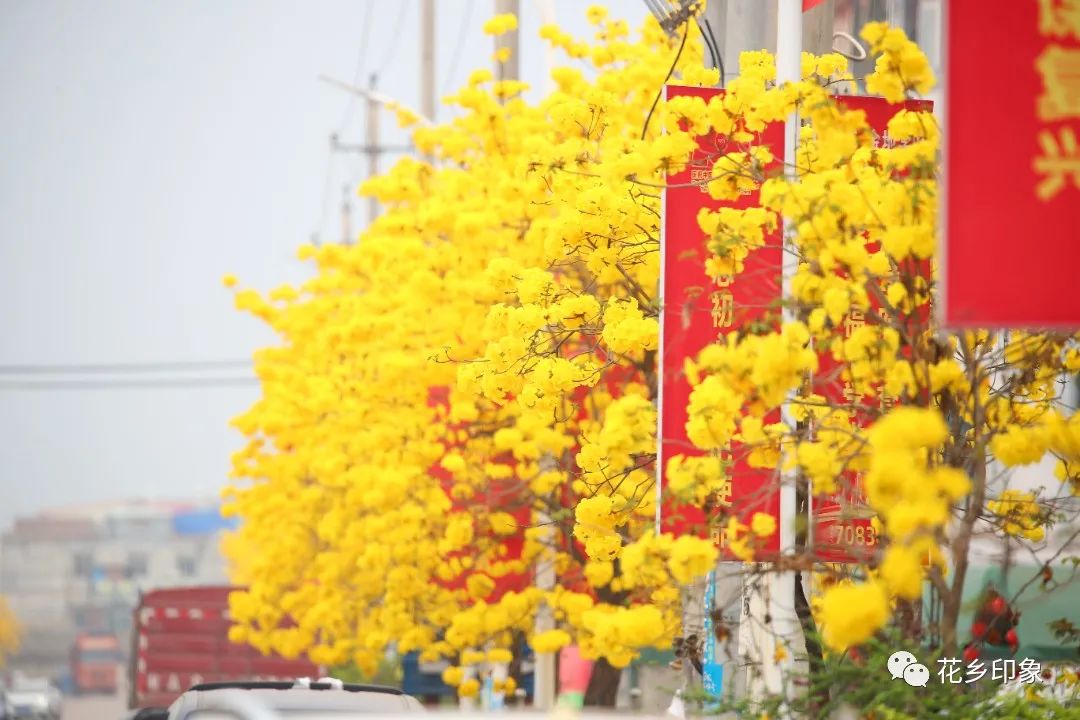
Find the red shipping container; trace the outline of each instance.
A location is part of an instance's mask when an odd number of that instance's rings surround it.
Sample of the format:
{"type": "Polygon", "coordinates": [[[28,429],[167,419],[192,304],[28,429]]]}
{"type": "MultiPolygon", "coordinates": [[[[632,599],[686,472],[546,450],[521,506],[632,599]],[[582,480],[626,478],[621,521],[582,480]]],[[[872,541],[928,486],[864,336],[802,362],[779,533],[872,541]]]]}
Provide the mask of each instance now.
{"type": "Polygon", "coordinates": [[[231,643],[228,638],[228,595],[243,588],[224,586],[158,589],[144,594],[134,613],[132,666],[130,681],[129,708],[166,707],[192,685],[209,681],[287,679],[323,676],[323,669],[303,658],[291,660],[277,656],[263,656],[253,647],[231,643]]]}

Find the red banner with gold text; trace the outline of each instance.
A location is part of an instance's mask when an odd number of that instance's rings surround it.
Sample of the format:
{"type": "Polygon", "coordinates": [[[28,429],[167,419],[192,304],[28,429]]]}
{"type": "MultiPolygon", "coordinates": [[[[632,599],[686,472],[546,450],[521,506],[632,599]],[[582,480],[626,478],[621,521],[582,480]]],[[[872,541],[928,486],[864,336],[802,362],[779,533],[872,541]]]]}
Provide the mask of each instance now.
{"type": "MultiPolygon", "coordinates": [[[[750,251],[742,273],[713,280],[705,273],[706,240],[697,220],[700,209],[747,208],[758,205],[758,192],[746,193],[737,202],[713,200],[704,186],[689,185],[712,176],[712,164],[726,154],[746,149],[729,138],[711,133],[699,138],[699,148],[688,167],[668,176],[663,217],[662,321],[660,359],[661,406],[659,471],[663,488],[667,462],[676,455],[700,456],[687,437],[687,410],[691,389],[683,368],[686,358],[694,358],[708,343],[760,321],[776,322],[782,282],[782,245],[779,230],[767,238],[766,247],[750,251]]],[[[755,512],[770,514],[779,522],[780,506],[777,480],[774,469],[751,469],[741,448],[734,444],[727,455],[732,464],[729,488],[717,499],[722,516],[732,515],[747,525],[755,512]]],[[[707,534],[717,517],[706,517],[703,509],[666,502],[662,508],[662,528],[664,532],[707,534]]],[[[775,158],[783,158],[783,123],[771,124],[752,144],[768,144],[775,158]]],[[[666,97],[695,96],[708,100],[724,91],[718,89],[666,86],[666,97]]],[[[778,531],[758,546],[764,555],[779,550],[778,531]]],[[[779,422],[778,414],[765,422],[779,422]]],[[[774,170],[780,172],[780,160],[776,161],[774,170]]],[[[733,559],[725,550],[723,558],[733,559]]]]}
{"type": "MultiPolygon", "coordinates": [[[[811,543],[815,559],[827,562],[855,563],[864,562],[878,549],[878,539],[864,493],[860,473],[845,471],[839,483],[841,489],[836,495],[813,498],[811,512],[811,543]]],[[[886,410],[896,401],[879,388],[874,396],[860,394],[842,377],[843,365],[827,351],[819,353],[819,369],[814,380],[814,392],[824,397],[830,405],[853,405],[852,421],[856,426],[867,427],[876,413],[867,410],[886,410]]],[[[847,110],[862,110],[866,115],[867,123],[874,133],[876,147],[890,147],[893,143],[887,132],[888,123],[899,111],[932,112],[934,106],[929,101],[913,100],[896,106],[879,97],[837,96],[836,101],[847,110]]],[[[871,312],[851,311],[839,330],[846,337],[863,325],[877,323],[880,310],[874,294],[870,292],[871,312]]],[[[904,269],[929,278],[929,263],[920,263],[918,267],[904,269]]],[[[922,308],[919,315],[925,321],[929,308],[922,308]]]]}
{"type": "Polygon", "coordinates": [[[980,0],[951,0],[945,4],[947,15],[947,93],[945,225],[941,311],[945,325],[961,328],[1018,327],[1080,328],[1080,293],[1076,293],[1074,276],[1080,255],[1080,111],[1080,14],[1076,0],[1030,0],[994,7],[980,0]],[[1004,87],[1000,73],[988,70],[987,61],[998,48],[1008,48],[1008,73],[1004,87]]]}

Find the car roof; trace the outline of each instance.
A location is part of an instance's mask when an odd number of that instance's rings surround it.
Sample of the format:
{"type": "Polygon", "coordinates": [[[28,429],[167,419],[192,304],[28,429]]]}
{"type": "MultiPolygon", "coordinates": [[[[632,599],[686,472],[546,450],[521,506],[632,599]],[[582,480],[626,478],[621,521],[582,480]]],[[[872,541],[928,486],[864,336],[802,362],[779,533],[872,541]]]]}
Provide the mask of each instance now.
{"type": "Polygon", "coordinates": [[[189,710],[207,709],[216,706],[212,695],[219,690],[244,691],[249,692],[265,706],[274,710],[312,710],[349,711],[369,713],[392,713],[415,708],[418,703],[399,689],[390,687],[346,684],[336,688],[330,684],[312,682],[309,687],[298,687],[291,683],[206,683],[194,686],[186,693],[192,700],[189,710]]]}
{"type": "Polygon", "coordinates": [[[319,681],[311,681],[304,685],[297,684],[301,681],[223,681],[219,682],[206,682],[192,686],[189,690],[202,691],[225,689],[237,689],[258,690],[262,689],[275,690],[305,689],[316,690],[343,690],[349,692],[368,692],[398,695],[404,695],[403,691],[397,687],[369,684],[347,683],[319,681]]]}

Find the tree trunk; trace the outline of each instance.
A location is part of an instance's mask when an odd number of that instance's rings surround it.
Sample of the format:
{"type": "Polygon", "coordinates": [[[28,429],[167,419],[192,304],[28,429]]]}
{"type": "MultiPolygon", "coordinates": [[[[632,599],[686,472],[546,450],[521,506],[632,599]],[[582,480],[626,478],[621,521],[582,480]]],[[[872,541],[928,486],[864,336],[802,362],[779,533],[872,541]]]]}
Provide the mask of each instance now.
{"type": "Polygon", "coordinates": [[[585,706],[608,707],[615,707],[622,670],[609,664],[605,658],[601,658],[595,662],[590,680],[585,696],[584,702],[585,706]]]}
{"type": "MultiPolygon", "coordinates": [[[[967,467],[972,481],[972,491],[952,547],[953,564],[949,592],[943,596],[943,610],[941,620],[942,649],[946,656],[955,656],[958,650],[957,628],[962,602],[964,586],[969,565],[970,544],[975,525],[981,515],[986,499],[986,445],[988,438],[984,436],[986,416],[978,391],[972,393],[972,422],[974,434],[968,456],[960,467],[967,467]]],[[[972,349],[965,342],[962,346],[962,355],[966,363],[970,386],[979,389],[982,378],[981,369],[972,349]]],[[[957,437],[954,442],[962,444],[961,439],[957,437]]]]}
{"type": "MultiPolygon", "coordinates": [[[[803,572],[795,570],[794,607],[800,623],[808,659],[810,691],[808,711],[812,717],[816,717],[820,711],[829,701],[829,691],[827,687],[817,687],[824,670],[823,650],[816,637],[817,629],[803,582],[803,572]]],[[[796,479],[796,499],[797,517],[804,522],[796,522],[796,544],[798,555],[806,554],[809,529],[809,487],[805,476],[800,472],[796,479]]],[[[799,423],[800,438],[805,436],[805,423],[799,423]]]]}

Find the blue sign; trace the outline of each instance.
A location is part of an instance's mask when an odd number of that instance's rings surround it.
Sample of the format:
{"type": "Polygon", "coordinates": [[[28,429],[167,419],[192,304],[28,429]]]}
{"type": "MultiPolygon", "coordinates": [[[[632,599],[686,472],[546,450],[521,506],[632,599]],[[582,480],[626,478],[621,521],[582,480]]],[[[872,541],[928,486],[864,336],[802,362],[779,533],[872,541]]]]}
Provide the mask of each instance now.
{"type": "Polygon", "coordinates": [[[716,582],[715,571],[711,571],[707,576],[704,603],[704,627],[705,639],[702,678],[703,688],[710,696],[719,697],[723,686],[723,664],[716,662],[716,634],[713,626],[712,611],[715,600],[716,588],[716,582]]]}

